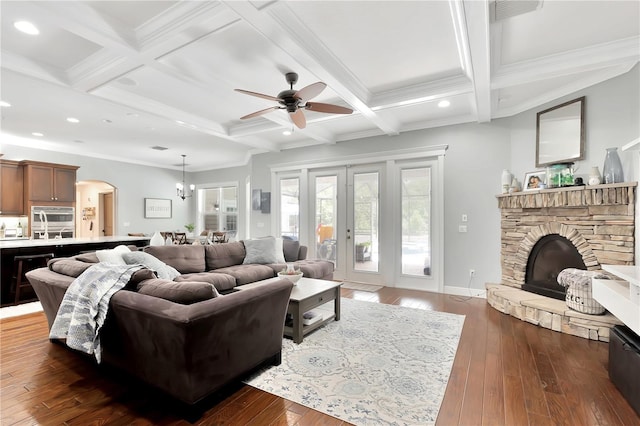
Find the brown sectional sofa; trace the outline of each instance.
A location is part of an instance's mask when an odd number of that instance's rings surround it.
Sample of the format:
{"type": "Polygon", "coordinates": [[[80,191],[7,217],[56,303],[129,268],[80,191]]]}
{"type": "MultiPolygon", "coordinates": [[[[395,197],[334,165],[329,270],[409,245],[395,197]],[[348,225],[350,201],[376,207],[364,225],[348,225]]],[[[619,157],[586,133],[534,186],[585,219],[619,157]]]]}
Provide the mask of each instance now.
{"type": "MultiPolygon", "coordinates": [[[[143,250],[175,268],[182,274],[174,281],[205,281],[214,285],[218,291],[225,291],[234,287],[274,277],[286,266],[282,263],[270,264],[242,264],[246,254],[243,242],[233,242],[221,244],[181,246],[177,245],[167,246],[147,246],[143,250]]],[[[283,240],[283,249],[285,261],[293,263],[303,272],[305,277],[329,280],[333,278],[334,263],[322,260],[306,260],[307,247],[299,245],[297,241],[283,240]]]]}
{"type": "MultiPolygon", "coordinates": [[[[234,288],[239,290],[217,297],[206,297],[181,303],[166,299],[171,297],[156,297],[136,291],[117,291],[109,302],[110,311],[101,332],[102,356],[103,362],[116,366],[188,404],[195,404],[233,380],[237,379],[265,363],[280,364],[284,321],[292,285],[289,280],[274,278],[285,265],[242,265],[244,248],[242,241],[208,246],[169,246],[145,247],[145,251],[182,273],[173,281],[157,279],[148,268],[135,273],[129,288],[134,290],[148,284],[162,287],[195,288],[200,290],[210,284],[223,293],[234,288]],[[258,285],[243,289],[242,284],[265,280],[258,285]]],[[[66,290],[76,277],[98,259],[92,253],[69,258],[52,260],[48,267],[30,271],[27,275],[41,302],[51,328],[66,290]]],[[[307,277],[330,279],[334,266],[328,262],[304,260],[307,248],[284,245],[291,250],[295,249],[298,264],[307,277]]]]}

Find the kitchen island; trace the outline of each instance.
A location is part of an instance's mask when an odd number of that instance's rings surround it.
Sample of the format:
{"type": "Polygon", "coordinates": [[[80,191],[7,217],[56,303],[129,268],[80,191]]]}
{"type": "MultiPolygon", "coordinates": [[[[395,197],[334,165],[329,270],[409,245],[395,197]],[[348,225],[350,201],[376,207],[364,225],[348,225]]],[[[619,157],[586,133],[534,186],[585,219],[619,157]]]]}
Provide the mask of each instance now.
{"type": "MultiPolygon", "coordinates": [[[[149,244],[150,237],[111,236],[103,237],[70,238],[56,239],[6,239],[0,241],[0,304],[4,306],[13,304],[13,294],[10,290],[14,273],[14,257],[20,255],[31,255],[49,253],[53,253],[55,257],[68,257],[84,252],[113,248],[119,245],[133,245],[139,247],[143,247],[149,244]]],[[[35,294],[31,291],[24,291],[24,299],[32,299],[35,294]]]]}

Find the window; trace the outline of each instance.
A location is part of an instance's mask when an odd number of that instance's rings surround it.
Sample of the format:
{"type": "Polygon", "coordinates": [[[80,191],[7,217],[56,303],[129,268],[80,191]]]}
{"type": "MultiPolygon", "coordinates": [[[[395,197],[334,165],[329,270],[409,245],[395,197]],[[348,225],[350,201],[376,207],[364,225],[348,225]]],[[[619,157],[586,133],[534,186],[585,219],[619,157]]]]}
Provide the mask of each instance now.
{"type": "Polygon", "coordinates": [[[300,201],[299,196],[299,178],[284,178],[280,180],[280,229],[282,237],[289,237],[295,240],[299,240],[300,224],[300,218],[299,205],[300,201]]]}
{"type": "Polygon", "coordinates": [[[402,221],[402,273],[410,275],[431,275],[431,238],[430,234],[431,188],[431,168],[426,168],[401,169],[402,221]]]}
{"type": "Polygon", "coordinates": [[[200,211],[204,230],[219,231],[236,232],[238,224],[238,211],[237,190],[237,186],[227,186],[210,188],[201,190],[201,207],[200,211]]]}

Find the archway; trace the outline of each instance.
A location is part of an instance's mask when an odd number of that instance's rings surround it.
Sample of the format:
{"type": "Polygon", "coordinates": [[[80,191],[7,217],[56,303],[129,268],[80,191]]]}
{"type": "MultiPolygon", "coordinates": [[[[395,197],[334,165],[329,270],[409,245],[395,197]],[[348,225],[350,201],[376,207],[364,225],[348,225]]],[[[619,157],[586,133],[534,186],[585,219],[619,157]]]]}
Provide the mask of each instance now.
{"type": "Polygon", "coordinates": [[[85,180],[76,183],[76,238],[98,237],[109,235],[114,235],[115,227],[115,202],[107,202],[104,200],[115,200],[115,194],[116,188],[107,182],[95,180],[85,180]]]}

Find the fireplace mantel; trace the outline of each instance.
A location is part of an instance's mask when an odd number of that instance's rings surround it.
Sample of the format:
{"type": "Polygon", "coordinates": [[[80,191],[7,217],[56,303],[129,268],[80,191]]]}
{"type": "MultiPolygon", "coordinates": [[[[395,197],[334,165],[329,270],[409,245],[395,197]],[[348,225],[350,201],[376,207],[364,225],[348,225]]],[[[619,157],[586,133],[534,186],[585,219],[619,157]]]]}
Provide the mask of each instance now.
{"type": "Polygon", "coordinates": [[[638,182],[626,182],[622,183],[566,187],[549,189],[531,190],[497,195],[499,206],[502,209],[525,208],[562,207],[578,207],[596,205],[635,205],[634,189],[638,182]]]}

